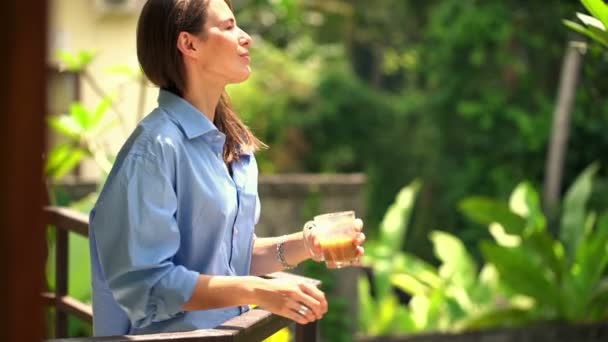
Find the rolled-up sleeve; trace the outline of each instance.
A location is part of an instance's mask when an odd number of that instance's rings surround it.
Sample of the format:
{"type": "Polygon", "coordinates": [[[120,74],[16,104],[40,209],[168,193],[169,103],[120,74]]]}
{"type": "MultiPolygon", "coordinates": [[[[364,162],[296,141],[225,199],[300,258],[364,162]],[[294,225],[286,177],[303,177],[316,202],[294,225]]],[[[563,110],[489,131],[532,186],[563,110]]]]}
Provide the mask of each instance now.
{"type": "Polygon", "coordinates": [[[116,301],[126,312],[133,326],[137,328],[145,327],[151,323],[166,320],[180,314],[183,306],[191,298],[199,273],[179,265],[174,264],[173,259],[180,246],[180,231],[176,221],[177,199],[171,176],[166,167],[152,159],[134,155],[126,158],[111,183],[106,185],[95,208],[95,215],[91,222],[91,227],[94,231],[97,244],[97,252],[106,281],[116,301]]]}

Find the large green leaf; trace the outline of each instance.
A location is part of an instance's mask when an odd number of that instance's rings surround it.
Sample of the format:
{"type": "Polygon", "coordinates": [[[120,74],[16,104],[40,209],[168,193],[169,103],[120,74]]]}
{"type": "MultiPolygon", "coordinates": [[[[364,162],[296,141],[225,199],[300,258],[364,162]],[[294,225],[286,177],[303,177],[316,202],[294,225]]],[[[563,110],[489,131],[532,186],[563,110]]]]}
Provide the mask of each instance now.
{"type": "Polygon", "coordinates": [[[79,102],[71,103],[70,110],[70,115],[78,122],[79,126],[83,128],[85,131],[90,128],[91,115],[87,109],[79,102]]]}
{"type": "Polygon", "coordinates": [[[397,309],[400,305],[396,296],[391,294],[378,299],[378,305],[374,322],[372,326],[372,334],[378,335],[382,334],[384,335],[390,333],[391,329],[394,324],[395,318],[397,314],[397,309]]]}
{"type": "Polygon", "coordinates": [[[483,241],[481,245],[482,252],[486,260],[495,266],[500,276],[500,279],[511,291],[532,297],[536,302],[551,307],[558,296],[558,292],[551,272],[540,263],[537,256],[523,246],[519,246],[514,248],[507,248],[483,241]]]}
{"type": "Polygon", "coordinates": [[[83,50],[76,53],[73,53],[65,50],[61,50],[57,52],[57,56],[61,63],[63,68],[69,71],[76,72],[82,72],[92,61],[95,57],[96,53],[92,51],[83,50]]]}
{"type": "Polygon", "coordinates": [[[555,240],[545,231],[537,231],[530,234],[524,241],[524,245],[535,251],[544,267],[549,268],[559,282],[563,273],[566,272],[567,267],[563,253],[563,246],[560,241],[555,240]]]}
{"type": "Polygon", "coordinates": [[[113,100],[113,99],[109,97],[105,97],[107,98],[102,99],[91,116],[90,121],[90,127],[93,128],[97,127],[100,123],[104,117],[110,107],[113,100]]]}
{"type": "Polygon", "coordinates": [[[434,288],[441,286],[443,280],[439,277],[437,269],[434,266],[415,256],[407,253],[397,253],[393,258],[393,266],[392,271],[395,273],[405,273],[414,277],[427,286],[434,288]]]}
{"type": "Polygon", "coordinates": [[[396,309],[392,327],[390,333],[409,333],[417,331],[416,323],[414,321],[411,313],[407,308],[407,307],[403,305],[399,305],[396,309]]]}
{"type": "Polygon", "coordinates": [[[580,305],[580,310],[577,315],[584,313],[589,305],[595,290],[600,282],[607,269],[608,263],[608,214],[603,214],[597,222],[596,230],[584,238],[581,242],[576,252],[574,263],[570,271],[571,280],[576,291],[575,303],[571,305],[580,305]]]}
{"type": "Polygon", "coordinates": [[[371,287],[369,282],[367,278],[361,275],[358,279],[358,288],[359,310],[359,328],[361,332],[366,333],[370,333],[375,320],[376,313],[374,300],[371,295],[371,287]]]}
{"type": "Polygon", "coordinates": [[[502,225],[496,222],[489,224],[488,230],[498,245],[509,247],[514,247],[520,245],[522,241],[522,239],[519,235],[515,235],[507,234],[504,229],[502,225]]]}
{"type": "Polygon", "coordinates": [[[477,271],[475,263],[473,259],[468,253],[463,243],[458,238],[448,233],[439,231],[435,231],[430,233],[430,239],[433,244],[435,254],[442,263],[439,269],[440,276],[461,287],[467,287],[476,281],[477,271]]]}
{"type": "Polygon", "coordinates": [[[74,117],[67,115],[63,115],[56,117],[49,117],[48,120],[50,127],[52,128],[57,132],[65,136],[75,140],[79,140],[81,134],[83,133],[84,129],[74,117]]]}
{"type": "Polygon", "coordinates": [[[393,273],[391,276],[391,281],[392,285],[411,295],[423,295],[428,293],[432,290],[428,285],[422,282],[416,278],[409,274],[403,273],[393,273]]]}
{"type": "Polygon", "coordinates": [[[392,267],[392,263],[391,259],[380,259],[375,261],[373,268],[374,288],[376,294],[378,298],[382,298],[391,294],[392,290],[391,279],[392,267]]]}
{"type": "Polygon", "coordinates": [[[608,279],[604,279],[598,286],[595,290],[586,313],[587,320],[594,321],[605,320],[608,316],[608,279]]]}
{"type": "Polygon", "coordinates": [[[566,260],[571,261],[575,254],[576,249],[584,234],[584,228],[586,216],[586,206],[589,196],[591,195],[593,178],[599,168],[599,164],[595,163],[585,169],[578,177],[566,193],[563,208],[563,212],[561,220],[560,239],[564,245],[566,256],[566,260]]]}
{"type": "Polygon", "coordinates": [[[45,169],[45,173],[56,180],[62,178],[76,167],[81,160],[86,155],[86,151],[68,144],[64,144],[54,147],[49,153],[45,169]]]}
{"type": "Polygon", "coordinates": [[[400,251],[406,237],[408,224],[413,208],[416,195],[421,185],[419,181],[416,180],[401,190],[396,197],[395,201],[388,209],[380,225],[380,240],[383,245],[387,246],[394,251],[400,251]]]}
{"type": "Polygon", "coordinates": [[[521,235],[525,226],[525,220],[520,216],[512,212],[507,205],[492,199],[481,197],[470,197],[460,202],[459,206],[461,211],[472,220],[478,223],[488,225],[495,222],[500,224],[508,234],[521,235]]]}
{"type": "Polygon", "coordinates": [[[574,31],[586,36],[590,38],[607,47],[608,47],[608,34],[593,27],[588,28],[578,23],[574,22],[570,20],[562,20],[563,24],[574,31]]]}
{"type": "Polygon", "coordinates": [[[416,325],[419,330],[433,330],[437,329],[440,322],[440,315],[443,308],[443,304],[446,299],[444,292],[440,289],[431,292],[430,295],[419,295],[413,296],[409,304],[411,316],[416,325]]]}
{"type": "Polygon", "coordinates": [[[509,208],[515,213],[526,219],[525,228],[522,234],[524,237],[538,231],[544,231],[546,227],[546,221],[541,207],[539,195],[532,185],[527,182],[521,182],[514,190],[511,195],[509,201],[509,208]]]}
{"type": "Polygon", "coordinates": [[[605,4],[603,0],[581,0],[586,9],[596,18],[601,21],[605,28],[608,28],[608,5],[605,4]]]}

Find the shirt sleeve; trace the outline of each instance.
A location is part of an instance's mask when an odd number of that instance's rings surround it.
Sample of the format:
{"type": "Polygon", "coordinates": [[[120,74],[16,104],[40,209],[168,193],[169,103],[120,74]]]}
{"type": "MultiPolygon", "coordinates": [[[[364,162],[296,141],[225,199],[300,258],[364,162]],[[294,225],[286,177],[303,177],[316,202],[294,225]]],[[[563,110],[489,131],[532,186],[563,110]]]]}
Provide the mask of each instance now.
{"type": "Polygon", "coordinates": [[[180,233],[175,216],[177,208],[177,198],[172,181],[163,166],[156,162],[140,156],[129,156],[114,177],[110,177],[97,204],[91,226],[95,234],[97,251],[105,278],[117,303],[124,309],[134,327],[141,328],[154,322],[166,320],[180,314],[183,306],[192,296],[199,273],[173,263],[173,258],[179,250],[180,242],[180,233]]]}

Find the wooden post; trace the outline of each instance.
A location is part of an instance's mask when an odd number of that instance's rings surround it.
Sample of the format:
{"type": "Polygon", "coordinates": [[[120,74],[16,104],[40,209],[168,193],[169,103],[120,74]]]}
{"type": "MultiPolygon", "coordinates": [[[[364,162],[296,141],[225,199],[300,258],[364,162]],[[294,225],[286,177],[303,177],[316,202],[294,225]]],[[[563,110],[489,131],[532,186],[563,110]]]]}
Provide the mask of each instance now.
{"type": "Polygon", "coordinates": [[[0,102],[1,108],[0,123],[0,258],[3,267],[0,283],[0,341],[41,341],[44,335],[42,305],[39,293],[43,289],[45,232],[42,228],[45,222],[42,211],[44,194],[43,177],[43,156],[45,138],[46,72],[47,1],[2,0],[0,4],[0,31],[2,35],[2,51],[0,55],[0,102]]]}
{"type": "Polygon", "coordinates": [[[296,342],[314,342],[318,341],[318,324],[316,321],[305,325],[296,324],[296,334],[295,338],[296,342]]]}
{"type": "Polygon", "coordinates": [[[570,41],[567,47],[562,66],[556,106],[553,115],[553,123],[551,137],[548,154],[546,162],[543,199],[543,204],[546,216],[552,221],[560,201],[561,184],[563,168],[567,147],[567,142],[569,134],[570,117],[575,97],[582,56],[585,50],[585,42],[570,41]]]}
{"type": "MultiPolygon", "coordinates": [[[[59,301],[68,294],[68,280],[69,266],[68,262],[69,254],[69,232],[63,229],[56,229],[55,264],[55,277],[56,281],[55,288],[55,300],[59,301]]],[[[61,310],[59,305],[55,305],[56,312],[55,331],[55,338],[63,338],[68,337],[68,328],[67,313],[61,310]]]]}

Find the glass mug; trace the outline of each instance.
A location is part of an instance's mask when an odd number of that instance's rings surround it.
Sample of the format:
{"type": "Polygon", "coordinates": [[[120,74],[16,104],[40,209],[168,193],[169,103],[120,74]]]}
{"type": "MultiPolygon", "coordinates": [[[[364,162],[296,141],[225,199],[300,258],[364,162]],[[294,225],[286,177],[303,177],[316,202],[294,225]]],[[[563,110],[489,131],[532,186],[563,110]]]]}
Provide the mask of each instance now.
{"type": "Polygon", "coordinates": [[[325,261],[327,268],[340,268],[351,265],[357,258],[357,247],[354,242],[354,239],[358,233],[355,229],[355,211],[344,211],[324,214],[315,216],[313,220],[305,223],[304,230],[306,239],[308,239],[311,230],[313,229],[317,232],[317,236],[323,253],[323,261],[325,261]]]}

